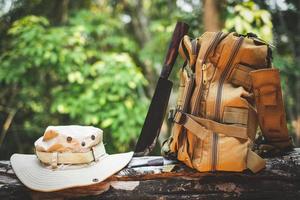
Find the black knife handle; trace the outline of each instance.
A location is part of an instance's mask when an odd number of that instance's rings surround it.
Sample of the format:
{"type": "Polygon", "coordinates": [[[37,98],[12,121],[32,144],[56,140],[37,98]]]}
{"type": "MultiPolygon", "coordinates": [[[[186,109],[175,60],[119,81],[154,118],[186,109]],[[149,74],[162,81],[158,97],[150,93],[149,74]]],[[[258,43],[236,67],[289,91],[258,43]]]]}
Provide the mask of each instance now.
{"type": "Polygon", "coordinates": [[[169,46],[165,59],[162,71],[160,77],[165,79],[169,79],[168,78],[172,70],[174,64],[176,60],[178,54],[178,50],[180,43],[180,42],[183,37],[183,36],[187,34],[189,28],[188,24],[187,24],[183,22],[177,22],[169,46]]]}

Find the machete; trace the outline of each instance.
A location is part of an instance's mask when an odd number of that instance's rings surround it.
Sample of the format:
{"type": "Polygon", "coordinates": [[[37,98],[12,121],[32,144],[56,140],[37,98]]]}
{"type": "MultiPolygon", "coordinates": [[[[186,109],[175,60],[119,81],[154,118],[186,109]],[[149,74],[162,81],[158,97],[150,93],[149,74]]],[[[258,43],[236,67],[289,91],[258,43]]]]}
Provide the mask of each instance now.
{"type": "Polygon", "coordinates": [[[161,128],[167,107],[173,83],[168,79],[178,54],[178,50],[181,40],[185,34],[187,34],[189,28],[187,24],[182,22],[177,22],[176,26],[173,33],[163,66],[159,79],[157,83],[156,88],[149,107],[138,141],[135,147],[135,156],[142,156],[147,155],[151,152],[154,147],[161,128]]]}

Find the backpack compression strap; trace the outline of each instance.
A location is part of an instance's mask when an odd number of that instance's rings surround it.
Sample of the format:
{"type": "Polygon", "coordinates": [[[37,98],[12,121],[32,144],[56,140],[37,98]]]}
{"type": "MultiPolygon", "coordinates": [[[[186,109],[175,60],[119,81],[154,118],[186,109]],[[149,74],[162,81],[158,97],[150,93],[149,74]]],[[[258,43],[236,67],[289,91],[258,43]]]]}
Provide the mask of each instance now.
{"type": "MultiPolygon", "coordinates": [[[[194,116],[183,112],[177,111],[174,118],[174,122],[182,125],[198,138],[203,140],[206,137],[214,132],[216,133],[225,135],[230,137],[234,137],[239,139],[243,139],[247,140],[249,137],[247,134],[247,130],[246,128],[234,125],[228,125],[219,123],[215,121],[199,117],[194,116]]],[[[255,173],[259,171],[264,168],[266,163],[264,159],[263,159],[250,149],[248,151],[246,164],[248,169],[255,173]]]]}

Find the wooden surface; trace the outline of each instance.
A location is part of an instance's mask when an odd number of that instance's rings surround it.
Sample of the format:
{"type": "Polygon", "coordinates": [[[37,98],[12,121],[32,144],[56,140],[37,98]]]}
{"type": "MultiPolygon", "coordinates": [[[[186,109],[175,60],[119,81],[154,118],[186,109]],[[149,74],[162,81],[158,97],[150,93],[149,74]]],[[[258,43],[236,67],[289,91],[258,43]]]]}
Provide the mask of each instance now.
{"type": "Polygon", "coordinates": [[[162,166],[141,167],[124,169],[104,182],[86,187],[68,189],[63,191],[50,193],[44,193],[31,191],[21,184],[14,174],[8,161],[0,161],[0,199],[84,199],[181,199],[238,199],[300,199],[300,147],[291,152],[272,158],[267,158],[267,164],[266,169],[257,174],[253,174],[248,171],[241,173],[220,172],[214,173],[199,173],[180,164],[176,166],[173,172],[163,173],[162,166]]]}

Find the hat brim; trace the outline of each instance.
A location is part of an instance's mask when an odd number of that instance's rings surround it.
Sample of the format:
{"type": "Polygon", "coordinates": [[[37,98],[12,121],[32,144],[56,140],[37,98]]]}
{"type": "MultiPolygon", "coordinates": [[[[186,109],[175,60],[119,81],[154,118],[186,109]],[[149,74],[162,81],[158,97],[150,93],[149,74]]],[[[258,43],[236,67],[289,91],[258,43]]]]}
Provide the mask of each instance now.
{"type": "Polygon", "coordinates": [[[108,155],[99,161],[85,167],[73,169],[55,170],[46,167],[42,165],[35,155],[17,154],[12,155],[10,160],[13,169],[15,173],[22,183],[29,188],[37,191],[48,192],[60,190],[75,187],[92,185],[103,181],[123,168],[129,163],[133,155],[133,152],[126,153],[122,153],[118,154],[108,155]]]}

